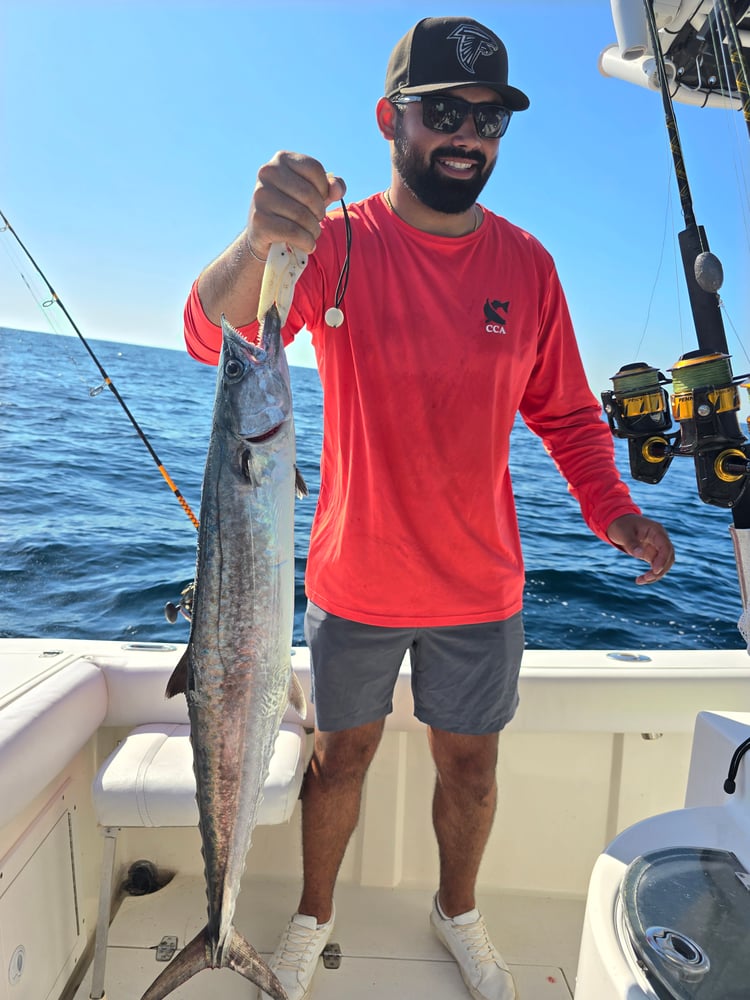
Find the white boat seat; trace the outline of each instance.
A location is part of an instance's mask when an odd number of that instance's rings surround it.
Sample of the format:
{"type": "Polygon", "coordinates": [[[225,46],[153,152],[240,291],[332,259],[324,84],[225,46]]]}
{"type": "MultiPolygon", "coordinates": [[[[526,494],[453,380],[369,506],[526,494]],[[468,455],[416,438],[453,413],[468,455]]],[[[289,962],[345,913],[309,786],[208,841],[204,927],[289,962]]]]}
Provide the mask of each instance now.
{"type": "MultiPolygon", "coordinates": [[[[117,834],[122,827],[192,827],[199,823],[189,724],[171,722],[142,725],[134,729],[103,763],[93,783],[93,800],[96,816],[103,833],[104,843],[90,1000],[101,1000],[105,995],[104,986],[107,944],[112,901],[112,888],[117,834]]],[[[274,825],[290,820],[300,792],[305,766],[305,731],[301,725],[283,721],[277,737],[257,821],[257,825],[274,825]]]]}
{"type": "MultiPolygon", "coordinates": [[[[168,723],[143,725],[135,728],[105,761],[93,782],[93,801],[98,822],[101,827],[176,827],[197,826],[198,816],[190,728],[187,724],[168,723]]],[[[257,821],[258,825],[272,825],[285,822],[290,818],[299,794],[305,762],[304,758],[305,734],[301,726],[283,722],[276,741],[257,821]]]]}

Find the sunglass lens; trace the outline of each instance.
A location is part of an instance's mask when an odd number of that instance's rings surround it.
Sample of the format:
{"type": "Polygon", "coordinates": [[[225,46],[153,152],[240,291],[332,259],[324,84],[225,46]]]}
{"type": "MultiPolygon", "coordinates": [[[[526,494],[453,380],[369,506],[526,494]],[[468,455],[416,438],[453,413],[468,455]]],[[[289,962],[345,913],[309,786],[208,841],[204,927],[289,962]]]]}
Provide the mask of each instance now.
{"type": "Polygon", "coordinates": [[[479,105],[474,107],[474,118],[478,134],[483,138],[500,138],[506,130],[510,119],[510,112],[498,106],[488,105],[479,105]]]}
{"type": "Polygon", "coordinates": [[[457,131],[465,117],[467,111],[460,107],[460,103],[449,98],[422,98],[423,124],[434,131],[452,133],[457,131]]]}

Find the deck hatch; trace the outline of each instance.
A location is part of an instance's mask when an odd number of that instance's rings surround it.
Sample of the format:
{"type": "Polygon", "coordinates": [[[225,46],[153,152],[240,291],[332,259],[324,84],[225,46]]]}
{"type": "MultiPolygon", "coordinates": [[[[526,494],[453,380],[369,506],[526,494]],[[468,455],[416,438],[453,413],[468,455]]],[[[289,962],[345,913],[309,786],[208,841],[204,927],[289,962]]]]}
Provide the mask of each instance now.
{"type": "MultiPolygon", "coordinates": [[[[40,1000],[59,995],[59,984],[67,978],[81,948],[69,814],[61,797],[24,834],[12,852],[0,862],[0,955],[4,983],[11,989],[13,1000],[40,1000]]],[[[0,983],[0,996],[6,995],[0,983]]]]}

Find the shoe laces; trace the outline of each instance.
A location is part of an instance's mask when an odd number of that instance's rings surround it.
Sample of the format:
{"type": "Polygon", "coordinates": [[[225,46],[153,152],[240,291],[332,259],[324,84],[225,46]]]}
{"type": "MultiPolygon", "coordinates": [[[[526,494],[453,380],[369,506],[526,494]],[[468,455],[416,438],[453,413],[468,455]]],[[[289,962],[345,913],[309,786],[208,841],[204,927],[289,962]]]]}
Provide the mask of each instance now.
{"type": "Polygon", "coordinates": [[[312,956],[312,952],[316,943],[317,929],[305,927],[292,921],[288,926],[279,950],[278,965],[296,969],[301,964],[310,960],[312,956]]]}
{"type": "Polygon", "coordinates": [[[476,922],[466,925],[453,924],[453,928],[464,944],[471,958],[479,964],[490,962],[496,963],[499,957],[492,943],[489,938],[484,920],[480,917],[476,922]]]}

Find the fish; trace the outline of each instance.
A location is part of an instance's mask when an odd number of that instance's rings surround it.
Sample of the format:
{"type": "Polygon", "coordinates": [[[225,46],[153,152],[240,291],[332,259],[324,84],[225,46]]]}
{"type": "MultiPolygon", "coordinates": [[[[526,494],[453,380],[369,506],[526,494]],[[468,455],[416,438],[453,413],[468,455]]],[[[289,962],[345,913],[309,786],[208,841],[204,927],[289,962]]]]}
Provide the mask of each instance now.
{"type": "Polygon", "coordinates": [[[255,344],[242,337],[222,315],[222,345],[210,437],[202,488],[191,629],[187,649],[166,686],[168,698],[184,692],[189,712],[201,840],[205,867],[208,919],[202,931],[180,951],[144,994],[142,1000],[160,1000],[201,970],[228,967],[244,976],[275,1000],[286,1000],[286,995],[274,972],[233,924],[237,898],[275,742],[288,702],[303,719],[306,713],[305,697],[291,667],[294,590],[293,528],[295,496],[308,492],[296,467],[292,396],[278,309],[274,303],[266,310],[255,344]]]}

